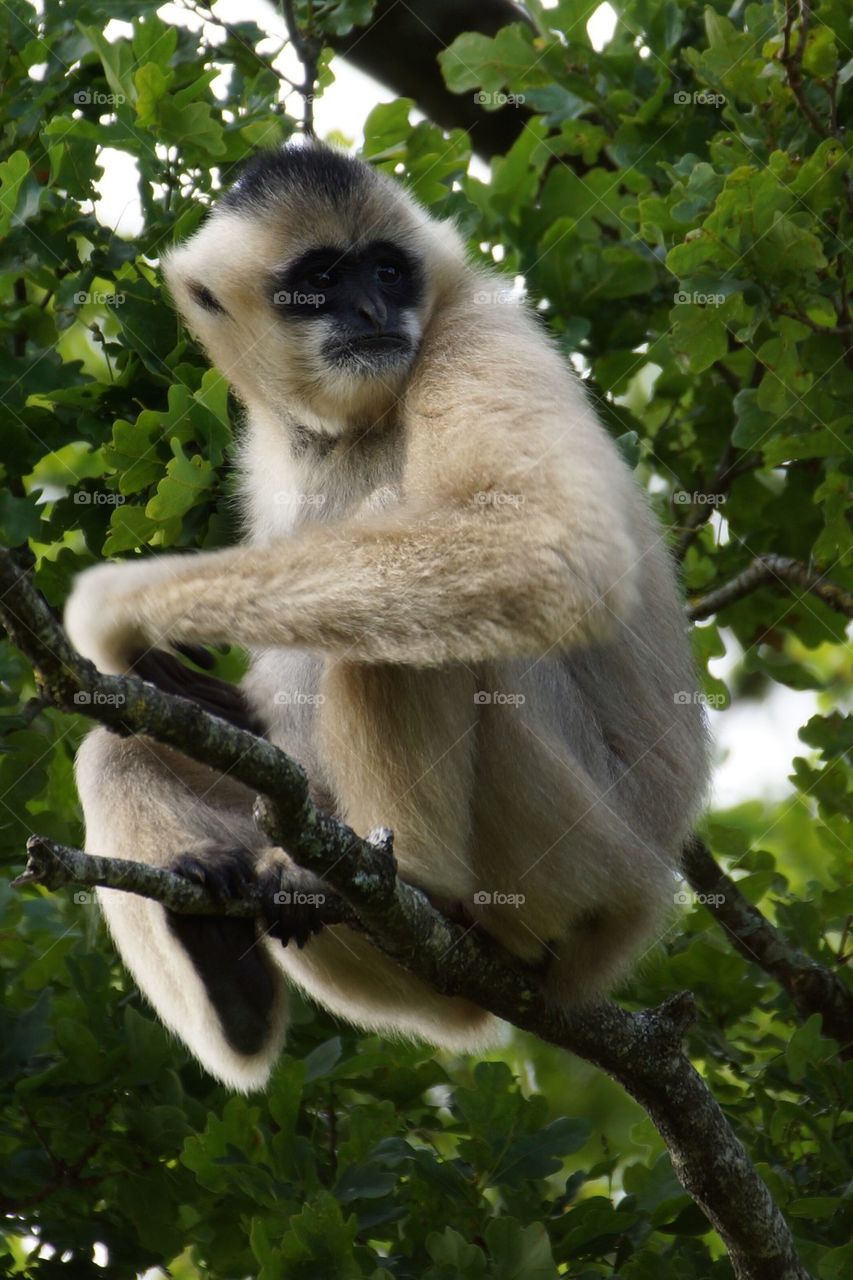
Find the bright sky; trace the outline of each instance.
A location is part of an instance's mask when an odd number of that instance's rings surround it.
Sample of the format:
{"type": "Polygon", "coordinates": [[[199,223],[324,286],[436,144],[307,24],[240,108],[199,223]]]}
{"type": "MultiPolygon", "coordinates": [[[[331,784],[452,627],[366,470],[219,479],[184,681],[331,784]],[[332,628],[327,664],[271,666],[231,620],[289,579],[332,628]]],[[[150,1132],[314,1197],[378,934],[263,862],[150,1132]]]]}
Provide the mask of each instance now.
{"type": "MultiPolygon", "coordinates": [[[[709,711],[718,757],[714,778],[713,803],[722,808],[751,797],[780,798],[793,790],[788,778],[792,756],[808,752],[797,736],[798,728],[817,711],[816,695],[778,687],[760,703],[750,701],[726,711],[709,711]]],[[[339,59],[334,62],[335,82],[315,104],[315,124],[321,137],[335,130],[356,145],[361,142],[364,121],[376,103],[394,101],[394,94],[339,59]]],[[[110,149],[102,154],[106,170],[99,187],[101,195],[97,210],[99,220],[130,237],[141,228],[141,213],[136,190],[136,171],[131,157],[110,149]]],[[[278,11],[264,0],[218,0],[215,11],[224,22],[255,21],[272,36],[258,47],[258,53],[267,56],[284,43],[284,25],[278,11]]],[[[594,12],[587,27],[595,48],[602,48],[611,37],[617,15],[606,2],[594,12]]],[[[169,3],[157,11],[166,22],[197,28],[202,24],[179,5],[169,3]]],[[[724,678],[738,660],[737,646],[731,641],[728,654],[710,665],[714,674],[724,678]]],[[[300,66],[288,48],[274,62],[286,74],[299,80],[300,66]]],[[[109,35],[130,31],[127,23],[113,22],[106,29],[109,35]]],[[[488,168],[477,161],[476,176],[488,180],[488,168]]],[[[294,113],[299,114],[298,95],[289,103],[294,113]]],[[[210,38],[217,39],[216,28],[210,27],[210,38]]]]}

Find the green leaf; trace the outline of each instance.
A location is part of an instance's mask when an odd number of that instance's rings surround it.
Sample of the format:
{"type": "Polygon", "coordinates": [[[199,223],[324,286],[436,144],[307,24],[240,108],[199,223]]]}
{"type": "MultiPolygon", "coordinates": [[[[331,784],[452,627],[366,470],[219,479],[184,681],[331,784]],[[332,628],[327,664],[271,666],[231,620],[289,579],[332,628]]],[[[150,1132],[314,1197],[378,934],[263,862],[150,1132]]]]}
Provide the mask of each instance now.
{"type": "Polygon", "coordinates": [[[492,1220],[486,1227],[485,1238],[496,1265],[492,1273],[496,1280],[557,1280],[558,1273],[553,1257],[550,1240],[543,1224],[537,1222],[524,1227],[512,1217],[500,1217],[492,1220]]]}
{"type": "Polygon", "coordinates": [[[22,186],[30,171],[30,164],[24,151],[16,151],[6,160],[0,162],[0,235],[5,236],[8,232],[17,207],[22,186]]]}
{"type": "Polygon", "coordinates": [[[714,308],[685,302],[677,305],[671,312],[673,323],[671,342],[673,349],[694,373],[701,373],[726,355],[728,348],[728,332],[722,319],[714,308]]]}
{"type": "Polygon", "coordinates": [[[158,523],[182,516],[199,501],[200,496],[210,487],[213,477],[213,467],[199,455],[188,457],[184,452],[178,438],[173,438],[170,442],[174,457],[166,469],[166,476],[158,483],[156,495],[150,500],[145,509],[145,516],[158,523]]]}
{"type": "Polygon", "coordinates": [[[530,78],[540,61],[531,31],[519,22],[500,29],[493,40],[476,32],[459,35],[448,48],[439,53],[438,58],[447,87],[454,93],[460,93],[480,87],[483,92],[479,100],[485,108],[494,110],[503,105],[497,92],[506,86],[515,85],[519,88],[529,83],[547,84],[547,76],[542,72],[531,82],[530,78]]]}

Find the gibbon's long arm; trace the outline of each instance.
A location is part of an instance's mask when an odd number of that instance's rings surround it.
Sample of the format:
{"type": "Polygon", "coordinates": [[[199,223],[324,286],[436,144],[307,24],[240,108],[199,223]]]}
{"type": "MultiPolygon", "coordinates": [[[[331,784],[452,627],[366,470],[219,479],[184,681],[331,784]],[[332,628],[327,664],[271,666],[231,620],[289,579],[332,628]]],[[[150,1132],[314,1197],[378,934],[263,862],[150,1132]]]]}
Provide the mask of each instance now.
{"type": "Polygon", "coordinates": [[[246,646],[292,646],[345,655],[353,660],[430,665],[534,654],[582,643],[606,633],[615,618],[628,617],[637,600],[632,567],[640,555],[628,539],[607,528],[596,541],[587,530],[581,554],[574,551],[564,523],[527,518],[526,513],[454,510],[410,520],[390,519],[315,527],[276,544],[98,567],[81,576],[66,608],[66,627],[77,648],[105,671],[121,672],[136,655],[167,641],[228,641],[246,646]]]}

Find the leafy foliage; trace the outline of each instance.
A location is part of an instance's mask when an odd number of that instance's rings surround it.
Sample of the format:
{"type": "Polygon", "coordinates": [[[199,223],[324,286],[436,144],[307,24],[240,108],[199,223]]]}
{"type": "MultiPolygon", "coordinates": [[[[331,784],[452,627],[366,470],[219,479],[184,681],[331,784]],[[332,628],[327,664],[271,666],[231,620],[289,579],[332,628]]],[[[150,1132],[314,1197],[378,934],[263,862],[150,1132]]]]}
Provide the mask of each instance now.
{"type": "MultiPolygon", "coordinates": [[[[511,151],[493,162],[490,183],[469,175],[466,137],[411,120],[405,100],[373,110],[363,151],[466,231],[474,255],[496,256],[509,283],[519,274],[682,546],[687,587],[696,594],[727,581],[761,551],[797,557],[850,588],[851,360],[849,125],[853,34],[846,4],[817,0],[806,28],[777,5],[701,6],[694,0],[627,0],[610,44],[592,49],[583,6],[563,1],[536,13],[542,29],[462,36],[441,59],[448,86],[497,108],[510,93],[531,113],[511,151]]],[[[689,1280],[732,1275],[719,1241],[678,1185],[656,1132],[629,1100],[593,1070],[522,1036],[477,1065],[359,1036],[304,1008],[268,1096],[244,1100],[211,1085],[150,1017],[100,933],[88,895],[25,895],[4,886],[0,1063],[7,1101],[0,1140],[5,1274],[91,1276],[124,1277],[167,1265],[172,1277],[393,1277],[432,1280],[618,1276],[623,1280],[689,1280]]],[[[251,23],[200,34],[160,19],[155,2],[109,4],[125,35],[104,36],[105,14],[95,3],[11,0],[0,11],[4,81],[0,213],[2,289],[0,539],[32,559],[39,588],[59,608],[74,574],[105,556],[224,544],[234,538],[228,465],[233,429],[226,385],[177,326],[156,274],[160,251],[195,228],[211,196],[250,150],[286,139],[295,124],[278,106],[280,79],[254,51],[264,34],[251,23]],[[95,201],[108,148],[133,158],[144,225],[130,240],[101,224],[95,201]]],[[[841,1189],[849,1184],[849,1082],[815,1016],[800,1026],[778,985],[733,951],[699,900],[688,906],[625,996],[644,1004],[689,986],[703,1014],[689,1047],[794,1227],[803,1258],[820,1280],[841,1280],[853,1263],[841,1189]]],[[[706,694],[725,690],[707,666],[735,638],[745,652],[725,695],[756,704],[777,686],[818,691],[824,705],[804,726],[789,798],[714,815],[706,835],[745,893],[817,961],[837,967],[849,915],[850,721],[830,706],[851,675],[840,618],[818,600],[766,586],[695,630],[706,694]]],[[[71,761],[87,722],[44,707],[19,652],[0,643],[0,855],[13,875],[31,829],[71,843],[81,840],[71,761]]],[[[345,32],[370,8],[352,0],[327,8],[328,31],[345,32]]]]}

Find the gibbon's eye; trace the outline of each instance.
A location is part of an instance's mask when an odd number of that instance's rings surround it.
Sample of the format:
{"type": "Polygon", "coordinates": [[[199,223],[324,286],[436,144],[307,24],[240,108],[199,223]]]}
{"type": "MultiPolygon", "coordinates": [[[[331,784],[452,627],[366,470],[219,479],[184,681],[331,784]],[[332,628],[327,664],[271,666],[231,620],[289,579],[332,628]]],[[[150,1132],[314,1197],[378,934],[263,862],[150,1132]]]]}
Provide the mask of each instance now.
{"type": "Polygon", "coordinates": [[[203,309],[209,312],[226,314],[225,309],[208,288],[195,282],[190,282],[188,288],[194,299],[203,309]]]}
{"type": "Polygon", "coordinates": [[[378,263],[375,269],[375,277],[379,284],[386,286],[393,286],[399,283],[402,277],[402,273],[400,267],[396,264],[390,261],[385,260],[378,263]]]}

